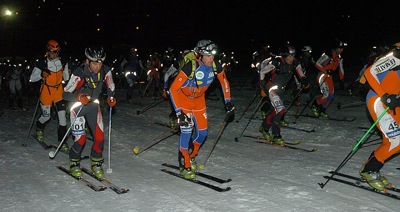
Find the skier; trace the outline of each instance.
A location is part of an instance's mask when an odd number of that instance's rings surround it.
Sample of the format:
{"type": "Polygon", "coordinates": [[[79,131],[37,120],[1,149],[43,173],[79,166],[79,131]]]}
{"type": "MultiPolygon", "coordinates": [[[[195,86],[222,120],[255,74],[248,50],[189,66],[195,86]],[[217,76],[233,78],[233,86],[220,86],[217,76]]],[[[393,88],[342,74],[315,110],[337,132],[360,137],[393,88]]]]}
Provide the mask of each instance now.
{"type": "Polygon", "coordinates": [[[383,56],[365,70],[364,75],[371,88],[366,98],[368,110],[374,121],[376,121],[379,115],[388,107],[390,107],[388,111],[380,120],[376,126],[383,134],[381,144],[370,156],[361,168],[360,171],[361,176],[366,180],[371,187],[382,191],[390,184],[386,177],[380,175],[380,170],[383,166],[386,160],[400,151],[400,127],[399,129],[400,120],[400,43],[397,43],[394,49],[387,54],[383,56]]]}
{"type": "Polygon", "coordinates": [[[317,117],[329,118],[329,116],[326,112],[334,98],[334,87],[333,78],[332,74],[337,70],[339,74],[340,81],[343,82],[344,75],[343,62],[341,55],[343,52],[344,48],[348,44],[336,39],[334,47],[331,51],[327,53],[323,53],[321,57],[316,62],[315,66],[319,71],[317,75],[317,83],[319,86],[322,95],[314,101],[311,107],[314,116],[317,117]]]}
{"type": "Polygon", "coordinates": [[[195,49],[196,58],[186,63],[179,72],[172,84],[169,90],[171,99],[176,112],[177,122],[180,126],[181,134],[179,144],[179,152],[178,159],[180,167],[180,174],[187,179],[194,179],[196,176],[195,172],[197,167],[195,159],[201,146],[206,139],[208,132],[208,122],[206,108],[205,92],[213,81],[216,76],[219,80],[223,89],[225,108],[227,111],[227,121],[230,122],[234,120],[234,107],[231,101],[230,90],[230,86],[221,64],[213,60],[216,53],[217,47],[211,40],[199,40],[195,49]]]}
{"type": "Polygon", "coordinates": [[[86,62],[84,66],[76,68],[71,76],[71,79],[64,90],[64,99],[75,102],[70,110],[71,115],[70,117],[71,121],[76,120],[72,125],[72,132],[75,142],[72,146],[69,152],[69,159],[70,171],[73,176],[79,177],[83,174],[80,165],[81,153],[85,145],[86,140],[85,125],[86,121],[93,135],[93,143],[90,156],[91,162],[91,168],[97,178],[104,178],[104,172],[102,168],[102,164],[104,160],[102,155],[104,144],[103,120],[98,98],[102,91],[103,86],[107,86],[107,102],[110,107],[116,106],[116,99],[114,98],[115,90],[115,86],[112,78],[112,74],[109,67],[103,64],[106,57],[103,47],[89,47],[85,49],[86,62]],[[76,112],[82,107],[79,114],[76,112]]]}
{"type": "MultiPolygon", "coordinates": [[[[57,112],[59,125],[57,129],[58,133],[58,141],[61,141],[66,133],[66,104],[62,97],[63,93],[63,86],[62,82],[69,80],[68,63],[63,59],[59,55],[61,48],[56,40],[49,40],[46,47],[47,48],[46,57],[38,61],[33,70],[30,77],[30,82],[36,82],[42,79],[42,84],[40,88],[40,104],[42,111],[42,115],[36,120],[36,139],[40,142],[44,142],[44,130],[51,117],[51,109],[53,104],[57,112]]],[[[68,145],[65,141],[61,149],[63,151],[68,151],[68,145]]]]}
{"type": "Polygon", "coordinates": [[[131,48],[130,51],[129,63],[128,64],[124,72],[125,72],[125,75],[128,85],[126,96],[128,102],[133,103],[132,97],[133,95],[133,88],[134,84],[138,81],[139,68],[140,68],[138,56],[138,50],[135,48],[131,48]]]}
{"type": "Polygon", "coordinates": [[[264,104],[264,106],[269,108],[265,118],[259,128],[259,130],[267,141],[272,141],[277,144],[284,145],[285,143],[280,132],[280,123],[283,118],[282,116],[285,112],[284,102],[283,101],[285,89],[288,83],[292,79],[294,72],[300,80],[303,87],[308,89],[309,85],[308,80],[304,74],[301,65],[295,59],[295,54],[296,52],[294,47],[290,45],[284,45],[280,50],[280,56],[277,56],[270,61],[267,60],[261,64],[260,77],[260,85],[267,96],[269,101],[264,104]],[[272,136],[269,132],[269,128],[272,128],[272,136]]]}
{"type": "Polygon", "coordinates": [[[22,89],[23,85],[22,84],[23,78],[22,71],[22,67],[16,66],[17,67],[13,67],[11,71],[9,71],[6,75],[6,79],[10,80],[9,81],[9,87],[10,91],[9,104],[10,109],[16,109],[14,106],[14,101],[17,100],[17,107],[22,110],[23,110],[22,103],[23,103],[22,94],[22,89]]]}

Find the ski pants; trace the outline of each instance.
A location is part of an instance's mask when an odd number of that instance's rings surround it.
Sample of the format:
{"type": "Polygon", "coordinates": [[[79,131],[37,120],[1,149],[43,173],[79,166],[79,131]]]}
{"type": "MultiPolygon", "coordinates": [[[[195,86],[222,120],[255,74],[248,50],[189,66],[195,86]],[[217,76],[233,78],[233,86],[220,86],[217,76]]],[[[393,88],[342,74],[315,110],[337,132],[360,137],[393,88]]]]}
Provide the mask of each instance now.
{"type": "MultiPolygon", "coordinates": [[[[396,153],[400,151],[400,129],[399,125],[400,121],[400,108],[396,106],[395,114],[393,110],[389,110],[380,120],[376,125],[378,129],[382,132],[383,136],[381,145],[374,151],[374,155],[379,162],[383,163],[390,157],[396,153]]],[[[384,111],[386,107],[384,105],[381,101],[379,97],[374,91],[370,90],[367,96],[367,104],[369,112],[373,120],[376,121],[378,118],[384,111]]]]}
{"type": "Polygon", "coordinates": [[[71,108],[71,113],[70,118],[72,125],[72,133],[75,142],[71,148],[69,153],[70,159],[80,159],[82,151],[85,145],[86,141],[86,134],[85,130],[86,126],[86,123],[93,135],[93,144],[91,150],[91,157],[96,158],[102,158],[102,154],[104,147],[104,127],[102,115],[98,101],[98,100],[85,104],[79,114],[76,113],[82,105],[80,102],[75,103],[71,108]]]}

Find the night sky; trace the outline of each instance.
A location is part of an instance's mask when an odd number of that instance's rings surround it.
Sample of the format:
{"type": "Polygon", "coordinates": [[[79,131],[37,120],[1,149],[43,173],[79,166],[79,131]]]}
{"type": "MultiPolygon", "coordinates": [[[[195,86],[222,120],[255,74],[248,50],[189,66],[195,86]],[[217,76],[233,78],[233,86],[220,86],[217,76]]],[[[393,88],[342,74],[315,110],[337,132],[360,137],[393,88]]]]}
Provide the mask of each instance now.
{"type": "Polygon", "coordinates": [[[318,54],[328,48],[333,38],[340,38],[350,44],[346,53],[354,58],[365,56],[367,50],[377,43],[384,42],[391,44],[400,40],[400,4],[398,0],[376,1],[330,1],[316,0],[282,1],[251,1],[247,0],[215,1],[204,0],[200,1],[148,0],[115,1],[71,0],[58,1],[54,0],[1,0],[0,7],[6,6],[19,13],[10,17],[1,16],[0,56],[14,55],[29,57],[43,53],[45,44],[50,39],[55,39],[62,43],[64,54],[74,55],[82,53],[84,48],[92,44],[102,44],[111,55],[117,55],[131,46],[137,47],[142,55],[163,51],[172,46],[176,51],[193,48],[199,39],[207,38],[215,42],[222,51],[234,51],[245,59],[251,58],[251,53],[265,45],[279,46],[289,41],[299,49],[304,45],[311,45],[318,54]]]}

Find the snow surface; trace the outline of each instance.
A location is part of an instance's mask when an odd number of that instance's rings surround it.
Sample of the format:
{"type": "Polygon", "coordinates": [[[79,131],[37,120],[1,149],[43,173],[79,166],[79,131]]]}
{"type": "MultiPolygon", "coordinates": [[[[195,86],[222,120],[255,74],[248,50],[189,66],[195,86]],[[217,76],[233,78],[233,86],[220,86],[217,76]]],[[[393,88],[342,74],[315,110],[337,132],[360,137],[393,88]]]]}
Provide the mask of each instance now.
{"type": "MultiPolygon", "coordinates": [[[[153,102],[152,97],[136,98],[140,104],[130,105],[122,99],[125,95],[123,90],[118,90],[117,112],[112,117],[111,152],[111,163],[112,173],[106,174],[107,178],[119,186],[131,189],[128,193],[119,195],[109,189],[102,192],[95,192],[59,170],[58,165],[68,166],[68,156],[60,152],[52,161],[48,156],[50,150],[45,150],[35,141],[29,138],[27,147],[21,147],[21,143],[26,140],[36,101],[27,105],[28,111],[15,111],[7,110],[0,118],[0,161],[1,165],[0,198],[1,211],[244,211],[398,211],[400,201],[377,194],[331,181],[322,190],[318,184],[326,181],[323,176],[336,169],[352,149],[365,132],[357,127],[368,127],[372,124],[367,119],[365,106],[361,106],[338,110],[336,106],[339,101],[342,105],[359,101],[357,97],[338,95],[328,112],[333,117],[357,117],[355,122],[341,122],[305,117],[300,117],[296,124],[292,124],[296,107],[292,108],[286,117],[293,127],[308,129],[315,128],[315,132],[309,133],[288,129],[282,129],[283,138],[287,141],[301,140],[299,147],[310,149],[317,147],[318,151],[311,153],[253,142],[251,138],[241,137],[237,143],[233,139],[241,134],[255,108],[258,97],[239,123],[233,122],[228,125],[206,165],[204,172],[222,178],[231,178],[232,182],[222,185],[212,183],[221,187],[230,186],[233,190],[223,193],[219,193],[208,188],[188,182],[160,171],[163,163],[177,164],[177,135],[172,136],[137,156],[133,154],[132,148],[136,146],[143,147],[169,129],[153,123],[168,123],[169,108],[166,101],[140,115],[136,115],[136,111],[144,108],[153,102]]],[[[209,137],[196,160],[201,163],[211,148],[223,122],[224,114],[222,101],[208,101],[209,137]]],[[[359,168],[380,142],[378,135],[372,135],[340,171],[357,176],[359,168]]],[[[249,83],[245,82],[239,83],[232,83],[232,100],[236,107],[237,120],[256,91],[249,87],[240,87],[249,83]]],[[[395,157],[384,165],[382,172],[395,185],[400,185],[398,165],[399,159],[395,157]]],[[[261,136],[258,129],[260,122],[258,111],[243,135],[261,136]]],[[[56,131],[56,121],[52,120],[45,132],[46,141],[57,146],[56,131]]],[[[108,167],[108,112],[104,111],[105,136],[104,169],[108,167]]],[[[83,155],[88,155],[92,142],[88,141],[83,155]]],[[[84,160],[81,165],[89,167],[89,160],[84,160]]],[[[95,180],[85,176],[89,180],[97,184],[95,180]]],[[[305,113],[311,114],[308,108],[305,113]]],[[[67,143],[72,144],[70,137],[67,143]]]]}

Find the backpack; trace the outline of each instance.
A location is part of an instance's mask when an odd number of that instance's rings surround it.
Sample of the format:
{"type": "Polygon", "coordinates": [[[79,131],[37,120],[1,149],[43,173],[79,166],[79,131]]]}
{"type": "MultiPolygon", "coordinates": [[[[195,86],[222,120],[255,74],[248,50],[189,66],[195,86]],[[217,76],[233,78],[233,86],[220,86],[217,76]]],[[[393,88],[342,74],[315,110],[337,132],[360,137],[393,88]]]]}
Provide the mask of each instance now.
{"type": "MultiPolygon", "coordinates": [[[[191,80],[194,78],[195,70],[197,69],[199,62],[197,59],[197,56],[195,52],[193,51],[192,51],[185,55],[179,66],[179,68],[180,72],[182,69],[187,63],[192,62],[192,71],[190,75],[188,77],[189,80],[191,80]]],[[[214,60],[212,65],[214,73],[215,74],[217,74],[217,68],[214,60]]]]}

